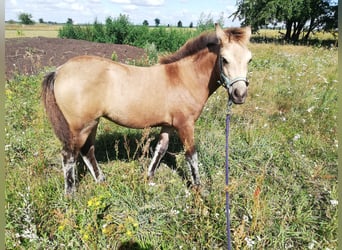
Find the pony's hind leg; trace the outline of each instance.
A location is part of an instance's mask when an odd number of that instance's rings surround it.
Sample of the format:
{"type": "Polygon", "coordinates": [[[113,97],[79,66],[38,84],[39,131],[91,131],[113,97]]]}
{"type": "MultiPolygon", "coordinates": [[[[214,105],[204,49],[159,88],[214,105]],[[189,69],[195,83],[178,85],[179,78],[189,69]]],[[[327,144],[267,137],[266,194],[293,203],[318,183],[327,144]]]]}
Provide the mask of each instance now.
{"type": "Polygon", "coordinates": [[[65,194],[68,195],[73,194],[76,190],[77,177],[76,172],[76,165],[78,154],[78,152],[73,152],[72,150],[68,149],[65,147],[62,151],[62,162],[64,175],[65,185],[65,194]]]}
{"type": "Polygon", "coordinates": [[[81,149],[81,155],[84,162],[88,168],[96,182],[101,182],[105,180],[105,177],[102,171],[99,166],[97,161],[95,157],[95,145],[94,147],[96,133],[97,127],[98,124],[96,124],[91,131],[85,143],[81,149]]]}

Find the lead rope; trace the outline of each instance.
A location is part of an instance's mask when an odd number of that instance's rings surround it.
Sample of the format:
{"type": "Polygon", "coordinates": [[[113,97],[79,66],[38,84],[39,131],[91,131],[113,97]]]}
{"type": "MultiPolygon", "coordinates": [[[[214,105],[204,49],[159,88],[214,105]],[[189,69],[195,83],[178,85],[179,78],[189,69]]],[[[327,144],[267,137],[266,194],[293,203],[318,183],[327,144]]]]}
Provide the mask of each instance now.
{"type": "MultiPolygon", "coordinates": [[[[231,250],[231,239],[230,222],[229,199],[229,145],[229,131],[230,123],[231,107],[233,103],[231,96],[231,94],[229,94],[227,109],[226,122],[226,153],[225,166],[226,170],[225,183],[226,205],[226,221],[227,243],[227,250],[231,250]]],[[[239,77],[235,78],[230,81],[228,77],[224,74],[222,66],[222,57],[220,57],[218,61],[219,65],[220,73],[220,79],[218,80],[218,84],[222,86],[228,90],[230,93],[230,89],[234,84],[235,83],[239,81],[244,81],[248,87],[249,83],[247,77],[239,77]]]]}
{"type": "Polygon", "coordinates": [[[226,152],[225,159],[225,165],[226,171],[225,180],[225,184],[226,204],[226,208],[225,206],[226,212],[226,221],[227,241],[227,250],[231,250],[231,239],[230,222],[230,218],[229,199],[229,150],[229,131],[230,123],[231,107],[232,103],[231,98],[229,98],[226,119],[226,143],[225,154],[226,152]]]}

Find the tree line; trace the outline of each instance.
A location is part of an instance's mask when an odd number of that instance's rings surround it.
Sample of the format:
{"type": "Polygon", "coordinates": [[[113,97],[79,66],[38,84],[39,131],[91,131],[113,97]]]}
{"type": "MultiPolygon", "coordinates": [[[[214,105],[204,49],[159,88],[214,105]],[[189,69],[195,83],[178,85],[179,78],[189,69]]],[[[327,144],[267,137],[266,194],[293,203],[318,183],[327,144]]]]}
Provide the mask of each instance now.
{"type": "MultiPolygon", "coordinates": [[[[36,23],[32,18],[32,14],[28,13],[20,13],[18,16],[19,22],[22,24],[28,25],[32,25],[36,23]]],[[[46,22],[42,19],[44,18],[39,18],[38,22],[40,23],[57,24],[57,22],[50,22],[52,21],[46,22]]],[[[154,21],[156,27],[159,27],[160,23],[160,19],[159,18],[155,18],[154,21]]],[[[177,27],[183,27],[183,23],[180,19],[177,23],[177,27]]],[[[142,23],[142,25],[147,26],[149,26],[150,25],[148,21],[146,20],[145,19],[142,23]]],[[[73,24],[73,20],[70,18],[68,18],[66,24],[73,24]]],[[[189,28],[193,28],[193,22],[190,22],[189,27],[189,28]]],[[[15,23],[15,21],[14,20],[10,20],[9,23],[15,23]]],[[[170,26],[169,24],[168,27],[170,26]]]]}

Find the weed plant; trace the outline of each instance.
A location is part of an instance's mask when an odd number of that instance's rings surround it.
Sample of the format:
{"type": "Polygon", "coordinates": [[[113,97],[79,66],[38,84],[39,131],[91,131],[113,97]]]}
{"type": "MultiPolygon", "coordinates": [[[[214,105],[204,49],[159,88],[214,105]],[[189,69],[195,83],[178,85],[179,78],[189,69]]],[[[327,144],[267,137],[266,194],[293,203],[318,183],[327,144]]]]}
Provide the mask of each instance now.
{"type": "MultiPolygon", "coordinates": [[[[104,120],[100,123],[97,138],[96,153],[107,179],[104,184],[96,184],[83,165],[79,165],[80,184],[73,200],[64,197],[64,182],[60,156],[60,144],[54,135],[40,102],[40,86],[44,73],[33,76],[18,75],[6,83],[5,151],[6,161],[6,249],[226,249],[224,180],[226,92],[222,87],[211,97],[196,125],[196,137],[203,189],[199,194],[186,186],[187,169],[179,140],[174,134],[167,156],[156,173],[154,186],[148,185],[146,175],[152,148],[156,143],[159,129],[141,130],[126,129],[104,120]]],[[[231,225],[233,249],[337,249],[337,141],[336,137],[337,85],[337,50],[305,47],[251,44],[253,55],[249,76],[250,82],[248,101],[242,106],[233,106],[230,136],[230,171],[231,225]]]]}

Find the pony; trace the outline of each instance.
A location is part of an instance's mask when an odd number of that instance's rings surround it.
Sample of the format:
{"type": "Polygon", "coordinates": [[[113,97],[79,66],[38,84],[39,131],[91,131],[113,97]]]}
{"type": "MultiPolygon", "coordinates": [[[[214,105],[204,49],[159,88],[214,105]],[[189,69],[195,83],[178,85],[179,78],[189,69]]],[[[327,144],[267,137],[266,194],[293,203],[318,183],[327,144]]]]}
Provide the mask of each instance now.
{"type": "Polygon", "coordinates": [[[168,148],[170,135],[175,129],[184,147],[186,161],[191,171],[191,181],[194,186],[200,186],[200,178],[198,166],[198,158],[195,146],[194,131],[195,122],[199,117],[206,102],[210,96],[222,84],[227,90],[229,98],[234,104],[241,104],[245,102],[248,88],[247,71],[248,65],[252,55],[247,47],[251,34],[251,27],[222,29],[219,25],[215,23],[215,31],[203,33],[187,42],[177,51],[160,59],[158,64],[147,67],[138,67],[115,62],[104,58],[93,56],[82,56],[74,57],[45,76],[42,85],[42,99],[47,115],[56,135],[63,145],[61,153],[65,184],[65,194],[75,193],[77,180],[75,168],[79,154],[97,183],[104,181],[105,177],[95,157],[95,139],[97,129],[101,116],[119,125],[131,128],[140,129],[151,127],[161,127],[159,138],[152,158],[148,168],[148,180],[152,181],[155,171],[168,148]]]}

